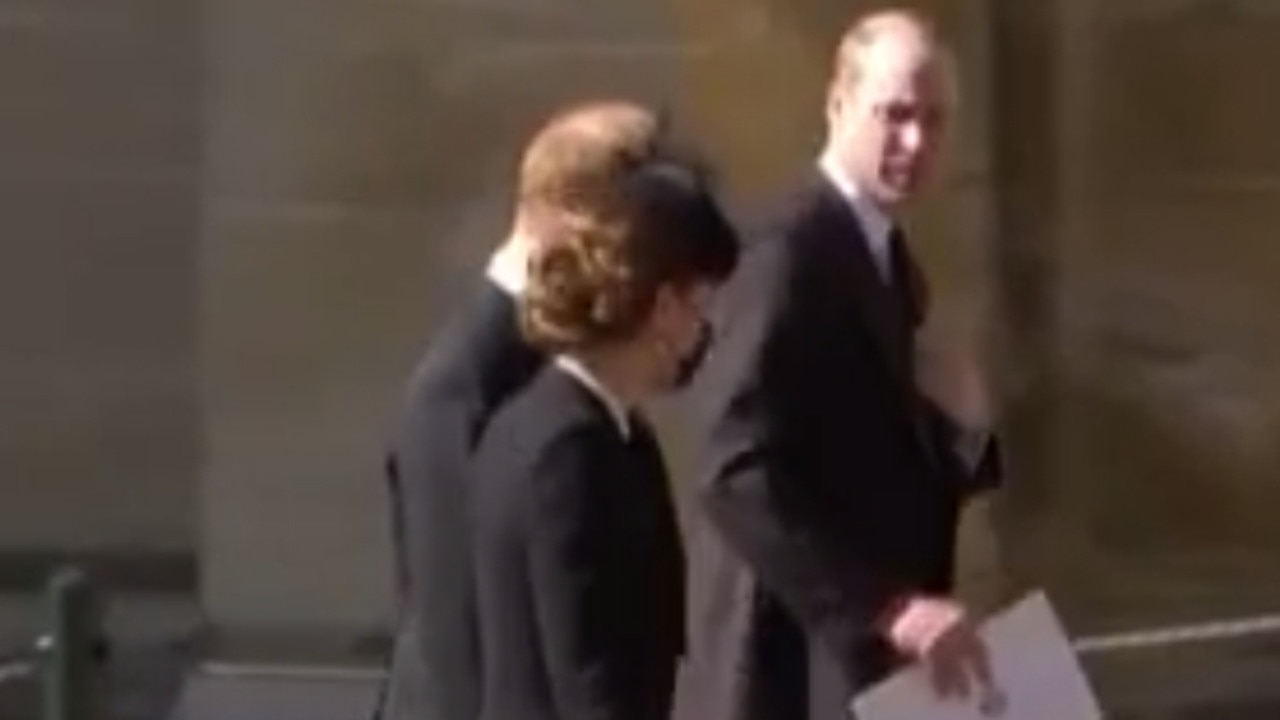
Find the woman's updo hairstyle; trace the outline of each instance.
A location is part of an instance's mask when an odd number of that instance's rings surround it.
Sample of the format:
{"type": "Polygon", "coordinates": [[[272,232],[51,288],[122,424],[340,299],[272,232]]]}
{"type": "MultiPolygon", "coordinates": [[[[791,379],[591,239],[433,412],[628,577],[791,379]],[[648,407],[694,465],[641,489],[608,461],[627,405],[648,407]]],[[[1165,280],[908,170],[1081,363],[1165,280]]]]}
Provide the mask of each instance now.
{"type": "Polygon", "coordinates": [[[527,285],[521,299],[522,326],[529,341],[549,352],[560,352],[627,338],[637,332],[651,311],[660,286],[686,287],[702,282],[721,283],[737,264],[738,238],[718,204],[705,171],[691,160],[668,157],[641,159],[604,187],[591,188],[589,202],[576,202],[574,211],[561,213],[531,256],[527,285]]]}

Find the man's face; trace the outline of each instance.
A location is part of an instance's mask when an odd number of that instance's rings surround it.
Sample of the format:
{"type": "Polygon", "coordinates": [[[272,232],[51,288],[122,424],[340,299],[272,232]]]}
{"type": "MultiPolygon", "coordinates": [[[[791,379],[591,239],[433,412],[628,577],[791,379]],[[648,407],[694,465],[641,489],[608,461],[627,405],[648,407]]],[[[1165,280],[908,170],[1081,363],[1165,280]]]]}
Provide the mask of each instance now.
{"type": "Polygon", "coordinates": [[[945,65],[940,55],[931,48],[917,41],[891,36],[878,39],[865,49],[859,71],[848,87],[833,87],[828,108],[832,150],[851,180],[881,206],[890,207],[912,196],[930,175],[946,128],[952,102],[945,65]]]}

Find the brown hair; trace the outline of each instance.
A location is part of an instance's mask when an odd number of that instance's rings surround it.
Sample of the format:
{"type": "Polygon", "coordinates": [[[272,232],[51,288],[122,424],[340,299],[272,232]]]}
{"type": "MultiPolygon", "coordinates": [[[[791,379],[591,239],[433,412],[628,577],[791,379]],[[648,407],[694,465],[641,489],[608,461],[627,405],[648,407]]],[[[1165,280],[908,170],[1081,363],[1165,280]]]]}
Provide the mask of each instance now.
{"type": "Polygon", "coordinates": [[[666,121],[659,112],[638,104],[621,100],[603,100],[577,104],[553,116],[530,141],[521,159],[517,192],[517,212],[538,236],[538,226],[566,212],[583,212],[589,208],[598,208],[606,199],[600,196],[602,190],[616,186],[621,177],[643,162],[655,157],[661,152],[666,132],[666,121]]]}
{"type": "Polygon", "coordinates": [[[650,313],[660,286],[686,286],[699,282],[721,282],[737,263],[738,239],[711,192],[708,178],[693,161],[659,158],[645,162],[604,186],[591,188],[590,196],[600,202],[561,215],[554,231],[544,238],[530,260],[528,283],[521,300],[523,330],[530,342],[552,353],[625,338],[636,332],[650,313]]]}

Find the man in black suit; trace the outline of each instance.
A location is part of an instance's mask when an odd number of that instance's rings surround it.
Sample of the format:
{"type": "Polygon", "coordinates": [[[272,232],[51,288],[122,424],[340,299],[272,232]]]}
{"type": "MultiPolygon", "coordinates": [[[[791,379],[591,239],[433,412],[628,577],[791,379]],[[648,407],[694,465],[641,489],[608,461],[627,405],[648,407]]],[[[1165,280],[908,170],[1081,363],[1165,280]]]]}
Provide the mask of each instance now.
{"type": "Polygon", "coordinates": [[[531,141],[522,159],[513,232],[494,254],[478,291],[433,341],[412,376],[386,462],[392,508],[399,614],[388,678],[377,713],[384,720],[476,720],[480,689],[480,661],[476,634],[473,567],[470,555],[468,465],[482,432],[495,411],[544,364],[542,354],[526,344],[519,332],[513,298],[523,290],[526,260],[536,241],[561,219],[573,189],[584,184],[614,182],[621,168],[657,153],[664,125],[653,111],[631,103],[610,101],[580,105],[555,116],[531,141]]]}
{"type": "Polygon", "coordinates": [[[817,170],[746,249],[738,271],[723,292],[717,323],[719,341],[693,391],[708,467],[697,492],[709,523],[696,524],[690,540],[691,656],[681,679],[680,720],[831,720],[847,717],[849,699],[905,661],[928,663],[941,692],[960,694],[986,683],[985,653],[964,607],[950,597],[955,535],[961,503],[998,480],[997,451],[982,429],[962,427],[922,394],[915,380],[913,332],[926,313],[923,280],[891,212],[923,181],[951,107],[952,78],[945,53],[925,19],[905,11],[884,11],[855,22],[841,44],[827,98],[828,141],[817,170]]]}

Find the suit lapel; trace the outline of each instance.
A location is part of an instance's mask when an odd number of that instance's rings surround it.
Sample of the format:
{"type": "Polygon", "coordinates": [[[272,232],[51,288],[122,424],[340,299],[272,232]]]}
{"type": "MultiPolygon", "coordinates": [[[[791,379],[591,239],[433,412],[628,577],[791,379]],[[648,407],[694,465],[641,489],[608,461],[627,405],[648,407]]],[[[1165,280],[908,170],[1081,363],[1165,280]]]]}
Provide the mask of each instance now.
{"type": "MultiPolygon", "coordinates": [[[[933,462],[924,416],[921,412],[916,385],[914,355],[915,309],[903,307],[903,302],[883,280],[873,258],[862,226],[850,205],[824,177],[820,177],[816,191],[816,213],[813,231],[822,235],[822,244],[832,252],[832,263],[844,269],[853,292],[853,303],[860,319],[872,334],[890,380],[899,395],[901,407],[926,458],[933,462]]],[[[910,261],[906,258],[896,258],[897,262],[910,261]]]]}
{"type": "Polygon", "coordinates": [[[815,216],[812,232],[821,235],[822,245],[832,252],[834,272],[844,272],[854,295],[854,304],[862,322],[870,331],[888,372],[902,388],[914,387],[912,352],[912,330],[906,323],[897,299],[882,278],[873,258],[863,229],[853,210],[835,187],[820,175],[815,182],[815,216]]]}

